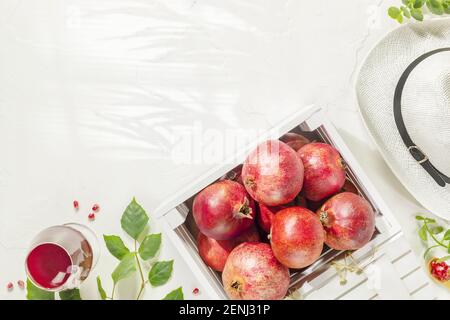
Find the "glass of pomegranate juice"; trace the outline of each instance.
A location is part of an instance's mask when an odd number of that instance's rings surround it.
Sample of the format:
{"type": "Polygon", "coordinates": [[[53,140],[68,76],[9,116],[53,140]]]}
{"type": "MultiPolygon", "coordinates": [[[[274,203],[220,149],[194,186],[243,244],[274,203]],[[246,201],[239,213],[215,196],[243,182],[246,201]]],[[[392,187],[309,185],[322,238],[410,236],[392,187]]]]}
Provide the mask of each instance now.
{"type": "Polygon", "coordinates": [[[36,235],[31,244],[29,252],[26,258],[25,265],[28,278],[39,288],[50,291],[59,291],[78,287],[81,282],[86,279],[98,260],[99,252],[99,245],[98,240],[93,231],[89,228],[83,225],[75,223],[70,223],[62,225],[49,227],[36,235]]]}

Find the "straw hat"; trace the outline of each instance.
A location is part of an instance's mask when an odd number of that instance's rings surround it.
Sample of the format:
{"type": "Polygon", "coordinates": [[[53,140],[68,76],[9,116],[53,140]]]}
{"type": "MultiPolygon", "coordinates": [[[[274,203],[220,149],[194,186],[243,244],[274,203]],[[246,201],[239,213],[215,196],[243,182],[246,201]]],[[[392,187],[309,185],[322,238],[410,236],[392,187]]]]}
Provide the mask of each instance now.
{"type": "Polygon", "coordinates": [[[362,116],[367,127],[392,171],[410,192],[422,205],[435,214],[450,221],[450,19],[446,18],[405,25],[388,34],[369,54],[360,71],[356,86],[357,96],[362,116]]]}

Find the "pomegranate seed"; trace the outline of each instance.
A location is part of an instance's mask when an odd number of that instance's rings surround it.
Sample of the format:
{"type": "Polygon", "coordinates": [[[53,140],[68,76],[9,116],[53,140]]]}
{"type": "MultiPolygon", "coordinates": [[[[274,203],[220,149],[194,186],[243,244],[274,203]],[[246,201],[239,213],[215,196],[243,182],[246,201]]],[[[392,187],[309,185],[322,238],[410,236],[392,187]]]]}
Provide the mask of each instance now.
{"type": "Polygon", "coordinates": [[[8,291],[12,291],[13,290],[13,286],[14,287],[12,282],[9,282],[6,287],[8,291]]]}
{"type": "Polygon", "coordinates": [[[93,213],[91,213],[88,215],[88,219],[92,221],[95,220],[95,214],[93,213]]]}
{"type": "Polygon", "coordinates": [[[23,280],[19,280],[18,282],[17,280],[17,283],[20,289],[24,289],[25,288],[25,284],[23,280]]]}
{"type": "Polygon", "coordinates": [[[99,205],[98,204],[94,204],[92,208],[92,211],[97,212],[99,209],[99,205]]]}
{"type": "Polygon", "coordinates": [[[433,260],[430,264],[431,272],[432,276],[436,278],[437,280],[442,281],[446,281],[450,280],[450,273],[449,266],[445,261],[439,262],[437,260],[433,260]]]}
{"type": "Polygon", "coordinates": [[[194,295],[200,294],[199,293],[199,289],[198,288],[194,288],[192,292],[194,295]]]}
{"type": "Polygon", "coordinates": [[[79,203],[76,199],[75,201],[74,199],[73,204],[74,209],[78,210],[79,206],[79,203]]]}

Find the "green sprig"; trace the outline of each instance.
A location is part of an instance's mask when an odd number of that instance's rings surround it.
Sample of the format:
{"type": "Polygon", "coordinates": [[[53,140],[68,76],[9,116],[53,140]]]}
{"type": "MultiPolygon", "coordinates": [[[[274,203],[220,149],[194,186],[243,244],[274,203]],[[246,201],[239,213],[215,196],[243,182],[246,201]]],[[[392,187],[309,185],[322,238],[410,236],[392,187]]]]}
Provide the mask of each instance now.
{"type": "Polygon", "coordinates": [[[416,220],[419,221],[420,225],[418,232],[420,239],[428,246],[424,253],[424,258],[426,258],[428,254],[432,249],[440,247],[446,249],[447,252],[450,253],[450,229],[445,230],[441,225],[439,225],[435,219],[431,219],[423,216],[416,216],[416,220]],[[438,238],[437,236],[441,234],[444,233],[442,237],[438,238]],[[430,247],[429,245],[429,240],[433,241],[430,247]]]}
{"type": "MultiPolygon", "coordinates": [[[[147,234],[149,217],[141,205],[139,205],[134,197],[131,202],[127,207],[124,212],[121,219],[121,227],[134,241],[134,251],[130,251],[121,238],[115,235],[104,235],[104,241],[109,252],[120,261],[118,265],[112,273],[113,285],[111,296],[107,297],[101,283],[100,278],[97,279],[97,284],[100,296],[103,300],[109,299],[113,300],[118,282],[129,277],[138,270],[141,282],[136,299],[139,300],[143,294],[146,284],[150,283],[153,287],[162,285],[167,283],[172,274],[173,268],[173,260],[169,261],[154,261],[148,275],[144,277],[144,262],[154,258],[159,250],[161,245],[161,234],[147,234]],[[138,241],[142,238],[142,242],[138,241]]],[[[180,287],[167,295],[166,298],[174,295],[177,299],[183,298],[182,288],[180,287]]]]}
{"type": "Polygon", "coordinates": [[[400,23],[401,23],[412,18],[418,21],[424,21],[424,9],[428,10],[430,14],[441,16],[446,14],[450,14],[450,0],[402,0],[402,5],[398,7],[392,6],[388,8],[388,15],[393,19],[400,23]]]}

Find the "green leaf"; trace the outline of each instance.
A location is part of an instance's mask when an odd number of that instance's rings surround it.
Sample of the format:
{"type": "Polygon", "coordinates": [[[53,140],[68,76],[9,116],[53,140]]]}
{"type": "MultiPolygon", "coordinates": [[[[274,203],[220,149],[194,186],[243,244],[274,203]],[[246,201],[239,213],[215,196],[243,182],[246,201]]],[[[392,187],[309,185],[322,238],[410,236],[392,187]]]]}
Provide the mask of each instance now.
{"type": "Polygon", "coordinates": [[[450,14],[450,1],[447,1],[443,3],[444,12],[447,14],[450,14]]]}
{"type": "Polygon", "coordinates": [[[450,229],[446,231],[443,238],[443,241],[450,240],[450,229]]]}
{"type": "Polygon", "coordinates": [[[388,15],[392,18],[396,20],[401,14],[401,10],[399,8],[395,7],[390,7],[388,10],[388,15]]]}
{"type": "Polygon", "coordinates": [[[97,286],[100,296],[102,300],[106,300],[107,296],[107,295],[103,287],[102,286],[101,280],[99,275],[98,277],[97,275],[97,286]]]}
{"type": "Polygon", "coordinates": [[[112,276],[113,281],[116,285],[119,281],[128,277],[134,272],[136,271],[135,255],[132,253],[125,255],[113,272],[111,276],[112,276]]]}
{"type": "Polygon", "coordinates": [[[422,241],[426,242],[428,238],[427,233],[427,231],[425,225],[420,228],[418,233],[420,238],[421,238],[422,241]]]}
{"type": "Polygon", "coordinates": [[[125,245],[120,237],[115,235],[103,235],[104,240],[108,250],[113,256],[120,260],[126,255],[131,252],[130,251],[125,245]]]}
{"type": "Polygon", "coordinates": [[[439,0],[427,0],[427,6],[430,11],[434,14],[438,15],[442,15],[444,13],[444,9],[441,1],[439,0]]]}
{"type": "Polygon", "coordinates": [[[416,9],[422,8],[426,1],[424,0],[416,0],[414,1],[413,2],[413,7],[416,9]]]}
{"type": "Polygon", "coordinates": [[[433,224],[431,223],[436,223],[436,220],[434,219],[429,218],[425,218],[425,222],[428,223],[433,224]]]}
{"type": "Polygon", "coordinates": [[[430,232],[433,234],[438,234],[442,232],[443,232],[444,228],[441,226],[434,226],[436,227],[429,228],[430,232]]]}
{"type": "Polygon", "coordinates": [[[27,293],[26,298],[29,300],[55,300],[55,294],[56,293],[43,290],[37,287],[28,279],[27,280],[27,293]]]}
{"type": "Polygon", "coordinates": [[[408,18],[411,18],[411,16],[410,12],[408,8],[404,6],[402,6],[401,9],[404,16],[408,18]]]}
{"type": "Polygon", "coordinates": [[[141,257],[143,260],[147,260],[154,257],[158,251],[160,247],[161,241],[161,234],[150,234],[145,237],[139,248],[139,253],[141,257]]]}
{"type": "Polygon", "coordinates": [[[144,209],[136,202],[135,197],[127,207],[124,212],[121,219],[121,226],[133,239],[137,240],[139,236],[145,228],[147,224],[149,219],[144,209]]]}
{"type": "Polygon", "coordinates": [[[82,300],[81,298],[79,289],[73,288],[75,289],[69,289],[59,292],[60,299],[63,300],[82,300]]]}
{"type": "Polygon", "coordinates": [[[415,20],[419,21],[423,21],[424,17],[423,14],[422,9],[418,8],[420,9],[411,9],[410,11],[411,15],[415,20]]]}
{"type": "Polygon", "coordinates": [[[184,295],[182,289],[182,287],[180,287],[176,289],[167,294],[162,300],[184,300],[184,295]]]}
{"type": "Polygon", "coordinates": [[[425,219],[424,217],[417,215],[415,218],[416,220],[421,221],[425,219]]]}
{"type": "Polygon", "coordinates": [[[172,273],[173,267],[173,260],[169,260],[171,261],[164,261],[156,262],[152,267],[149,273],[148,278],[152,286],[157,286],[164,285],[169,279],[172,273]]]}
{"type": "Polygon", "coordinates": [[[402,22],[403,24],[403,16],[401,12],[400,15],[399,14],[396,20],[401,24],[402,22]]]}

